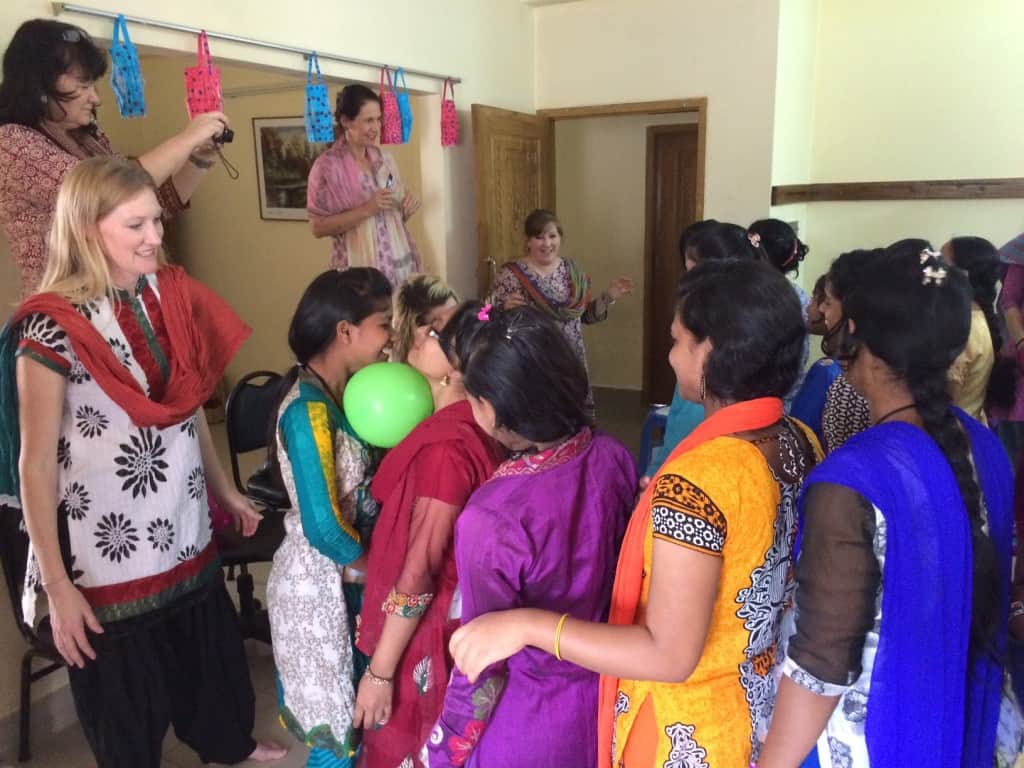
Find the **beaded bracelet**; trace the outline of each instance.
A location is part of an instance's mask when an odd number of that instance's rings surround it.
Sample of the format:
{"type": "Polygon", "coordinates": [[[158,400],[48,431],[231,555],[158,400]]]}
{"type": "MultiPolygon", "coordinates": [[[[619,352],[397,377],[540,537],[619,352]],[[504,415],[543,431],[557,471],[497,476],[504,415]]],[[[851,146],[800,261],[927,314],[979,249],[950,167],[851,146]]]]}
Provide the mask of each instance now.
{"type": "Polygon", "coordinates": [[[379,687],[385,687],[393,685],[393,678],[386,678],[375,674],[368,665],[365,674],[371,683],[372,684],[379,687]]]}

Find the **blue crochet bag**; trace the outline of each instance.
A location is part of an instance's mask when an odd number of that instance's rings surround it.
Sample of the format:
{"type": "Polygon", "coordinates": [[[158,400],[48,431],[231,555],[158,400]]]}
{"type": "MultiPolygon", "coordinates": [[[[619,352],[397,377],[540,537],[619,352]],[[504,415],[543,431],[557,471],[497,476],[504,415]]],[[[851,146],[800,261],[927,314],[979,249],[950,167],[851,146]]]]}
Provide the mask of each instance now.
{"type": "Polygon", "coordinates": [[[327,87],[322,78],[317,55],[313,52],[309,55],[306,87],[305,124],[308,141],[312,143],[328,143],[334,141],[334,128],[327,87]]]}
{"type": "Polygon", "coordinates": [[[403,68],[398,68],[394,74],[394,89],[397,99],[401,122],[402,139],[402,143],[408,143],[411,136],[413,117],[403,68]],[[399,90],[399,78],[401,78],[401,90],[399,90]]]}
{"type": "Polygon", "coordinates": [[[137,50],[131,41],[124,15],[119,15],[115,21],[110,52],[112,62],[111,83],[117,102],[120,115],[125,118],[142,117],[146,115],[144,92],[144,82],[141,72],[137,50]]]}

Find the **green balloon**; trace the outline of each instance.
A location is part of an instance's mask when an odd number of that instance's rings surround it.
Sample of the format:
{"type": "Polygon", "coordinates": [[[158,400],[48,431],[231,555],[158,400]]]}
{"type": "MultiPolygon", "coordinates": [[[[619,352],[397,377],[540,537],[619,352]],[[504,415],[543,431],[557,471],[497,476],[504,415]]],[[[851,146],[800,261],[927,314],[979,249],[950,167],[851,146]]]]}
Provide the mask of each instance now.
{"type": "Polygon", "coordinates": [[[403,440],[417,425],[433,413],[433,402],[430,387],[425,377],[409,365],[402,363],[381,362],[372,364],[358,371],[348,382],[343,392],[343,405],[346,417],[357,434],[370,445],[386,448],[393,447],[403,440]]]}

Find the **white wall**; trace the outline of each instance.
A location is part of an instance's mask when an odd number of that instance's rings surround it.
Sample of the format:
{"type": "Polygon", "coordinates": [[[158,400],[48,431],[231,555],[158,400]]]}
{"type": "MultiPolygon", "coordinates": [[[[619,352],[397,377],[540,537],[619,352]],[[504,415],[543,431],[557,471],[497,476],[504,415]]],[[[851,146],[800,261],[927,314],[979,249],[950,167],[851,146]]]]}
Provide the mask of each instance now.
{"type": "MultiPolygon", "coordinates": [[[[972,4],[951,0],[830,0],[819,4],[811,165],[813,182],[841,182],[1024,176],[1024,156],[1021,151],[1020,127],[1024,120],[1024,102],[1014,96],[1024,91],[1024,69],[1018,62],[1019,31],[1024,24],[1024,5],[1016,0],[980,0],[972,4]]],[[[811,281],[841,252],[852,248],[884,245],[908,235],[930,238],[936,248],[952,235],[977,234],[1000,245],[1024,228],[1024,199],[891,202],[813,203],[808,205],[812,250],[806,270],[811,281]]]]}
{"type": "Polygon", "coordinates": [[[630,0],[590,0],[584,2],[538,8],[535,13],[536,57],[536,100],[539,108],[617,103],[708,96],[707,156],[704,214],[708,217],[747,223],[768,214],[770,196],[777,34],[779,0],[630,0]]]}
{"type": "MultiPolygon", "coordinates": [[[[805,184],[811,181],[811,165],[814,140],[814,119],[819,0],[781,0],[778,30],[778,56],[772,152],[772,185],[805,184]]],[[[814,238],[807,204],[772,206],[771,216],[799,224],[799,235],[804,242],[812,243],[814,238]]],[[[812,289],[815,277],[805,266],[796,280],[807,290],[812,289]]]]}
{"type": "Polygon", "coordinates": [[[607,322],[583,327],[593,386],[640,390],[642,386],[643,366],[646,161],[647,126],[696,123],[696,113],[652,115],[600,117],[559,121],[555,124],[556,146],[556,209],[565,231],[563,253],[577,260],[592,277],[595,296],[622,273],[635,281],[634,293],[611,308],[607,322]]]}

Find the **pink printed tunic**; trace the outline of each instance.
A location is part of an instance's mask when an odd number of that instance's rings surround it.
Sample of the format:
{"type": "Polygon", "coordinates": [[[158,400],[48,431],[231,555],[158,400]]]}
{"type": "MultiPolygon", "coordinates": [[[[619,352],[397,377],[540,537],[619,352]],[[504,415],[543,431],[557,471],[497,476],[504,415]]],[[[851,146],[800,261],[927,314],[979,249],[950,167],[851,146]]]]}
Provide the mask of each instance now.
{"type": "MultiPolygon", "coordinates": [[[[377,190],[385,188],[390,176],[395,199],[401,201],[406,194],[394,159],[376,147],[368,147],[367,152],[373,172],[368,174],[361,168],[344,140],[339,140],[316,158],[309,175],[307,190],[307,210],[312,215],[326,217],[357,208],[371,199],[377,190]]],[[[406,228],[400,209],[388,209],[364,220],[348,231],[332,237],[331,267],[337,269],[361,266],[373,266],[383,272],[393,286],[399,286],[408,276],[422,271],[420,256],[406,228]]]]}
{"type": "MultiPolygon", "coordinates": [[[[47,260],[47,239],[56,204],[58,190],[66,174],[79,162],[90,157],[116,154],[106,136],[98,131],[95,136],[82,132],[76,141],[58,138],[36,129],[12,123],[0,126],[0,226],[10,244],[11,255],[21,272],[21,298],[35,293],[45,271],[47,260]]],[[[159,188],[158,196],[166,216],[172,216],[185,208],[172,183],[170,179],[159,188]]]]}

